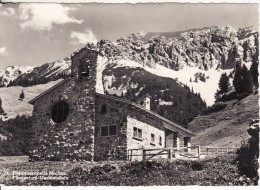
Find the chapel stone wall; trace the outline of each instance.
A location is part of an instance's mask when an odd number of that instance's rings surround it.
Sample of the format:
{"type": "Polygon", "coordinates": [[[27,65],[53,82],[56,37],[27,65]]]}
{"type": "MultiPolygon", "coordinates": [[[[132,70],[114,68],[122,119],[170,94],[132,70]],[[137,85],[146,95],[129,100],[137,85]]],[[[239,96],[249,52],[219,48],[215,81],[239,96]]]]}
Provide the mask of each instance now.
{"type": "Polygon", "coordinates": [[[72,57],[72,73],[77,73],[78,73],[76,67],[77,67],[84,62],[88,61],[89,65],[89,77],[79,79],[77,74],[75,74],[72,78],[68,79],[54,89],[41,96],[34,102],[33,119],[34,138],[32,139],[33,149],[30,157],[35,160],[39,159],[46,160],[93,160],[94,156],[94,137],[95,115],[95,98],[96,70],[97,52],[86,49],[83,49],[72,57]],[[69,113],[66,119],[61,123],[55,123],[52,119],[52,110],[55,104],[60,101],[66,101],[69,105],[69,113]]]}

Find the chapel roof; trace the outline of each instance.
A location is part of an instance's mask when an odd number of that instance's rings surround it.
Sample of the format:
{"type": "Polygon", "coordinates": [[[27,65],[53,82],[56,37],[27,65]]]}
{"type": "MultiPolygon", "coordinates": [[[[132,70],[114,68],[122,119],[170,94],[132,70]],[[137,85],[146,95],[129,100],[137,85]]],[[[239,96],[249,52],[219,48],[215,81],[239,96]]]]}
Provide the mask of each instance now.
{"type": "Polygon", "coordinates": [[[65,79],[61,81],[55,85],[51,87],[34,98],[28,102],[28,103],[33,105],[35,101],[36,101],[40,98],[44,96],[46,94],[52,91],[57,88],[61,85],[64,84],[70,80],[72,79],[70,78],[66,78],[68,79],[65,79]]]}

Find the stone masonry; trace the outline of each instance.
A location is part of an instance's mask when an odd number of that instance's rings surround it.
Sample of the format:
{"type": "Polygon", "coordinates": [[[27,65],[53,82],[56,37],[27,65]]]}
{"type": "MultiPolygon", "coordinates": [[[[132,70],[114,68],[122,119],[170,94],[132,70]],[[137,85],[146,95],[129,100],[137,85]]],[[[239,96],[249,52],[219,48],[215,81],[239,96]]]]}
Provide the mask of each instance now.
{"type": "Polygon", "coordinates": [[[95,97],[96,69],[97,52],[89,50],[83,49],[72,57],[72,78],[63,81],[36,99],[29,102],[34,104],[33,119],[34,138],[32,140],[33,148],[31,156],[32,159],[57,160],[67,160],[65,159],[73,160],[78,159],[89,160],[93,160],[94,154],[94,136],[95,114],[95,97]],[[69,113],[65,121],[61,123],[54,123],[51,117],[53,105],[60,101],[64,101],[68,103],[69,107],[69,113]],[[86,63],[86,61],[89,67],[89,76],[80,80],[78,70],[79,64],[86,63]]]}

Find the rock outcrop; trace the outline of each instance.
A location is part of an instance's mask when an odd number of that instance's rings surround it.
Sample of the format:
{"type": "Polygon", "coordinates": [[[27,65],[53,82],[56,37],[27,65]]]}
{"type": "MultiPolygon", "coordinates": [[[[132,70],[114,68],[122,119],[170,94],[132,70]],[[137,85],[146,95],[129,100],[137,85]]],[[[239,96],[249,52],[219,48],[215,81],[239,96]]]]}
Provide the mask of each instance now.
{"type": "Polygon", "coordinates": [[[176,33],[149,33],[142,35],[131,35],[127,38],[118,40],[118,44],[122,46],[127,47],[129,51],[135,52],[136,58],[138,53],[142,58],[145,54],[145,57],[149,56],[154,62],[175,70],[179,70],[186,66],[197,67],[204,70],[207,70],[211,68],[232,69],[238,61],[250,62],[253,56],[256,52],[256,48],[258,40],[258,32],[256,28],[252,27],[236,30],[229,26],[221,28],[215,27],[191,30],[184,32],[176,33]]]}

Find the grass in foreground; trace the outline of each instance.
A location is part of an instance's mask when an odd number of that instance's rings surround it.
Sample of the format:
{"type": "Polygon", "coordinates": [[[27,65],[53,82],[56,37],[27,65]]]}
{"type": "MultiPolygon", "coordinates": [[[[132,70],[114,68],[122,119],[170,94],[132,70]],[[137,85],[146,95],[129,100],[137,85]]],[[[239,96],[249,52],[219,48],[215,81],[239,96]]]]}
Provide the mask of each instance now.
{"type": "Polygon", "coordinates": [[[257,185],[257,179],[251,179],[241,176],[234,161],[234,156],[230,155],[226,155],[197,161],[180,160],[172,161],[167,160],[155,161],[127,162],[86,163],[54,162],[47,163],[41,162],[29,163],[11,164],[5,166],[5,169],[0,169],[0,172],[3,173],[8,171],[9,175],[4,176],[0,181],[1,184],[10,185],[77,185],[86,186],[103,185],[118,186],[122,185],[127,186],[138,186],[161,185],[202,185],[207,186],[211,185],[215,186],[222,185],[257,185]],[[13,171],[45,171],[47,170],[65,172],[68,179],[66,180],[14,180],[10,174],[13,171]]]}

